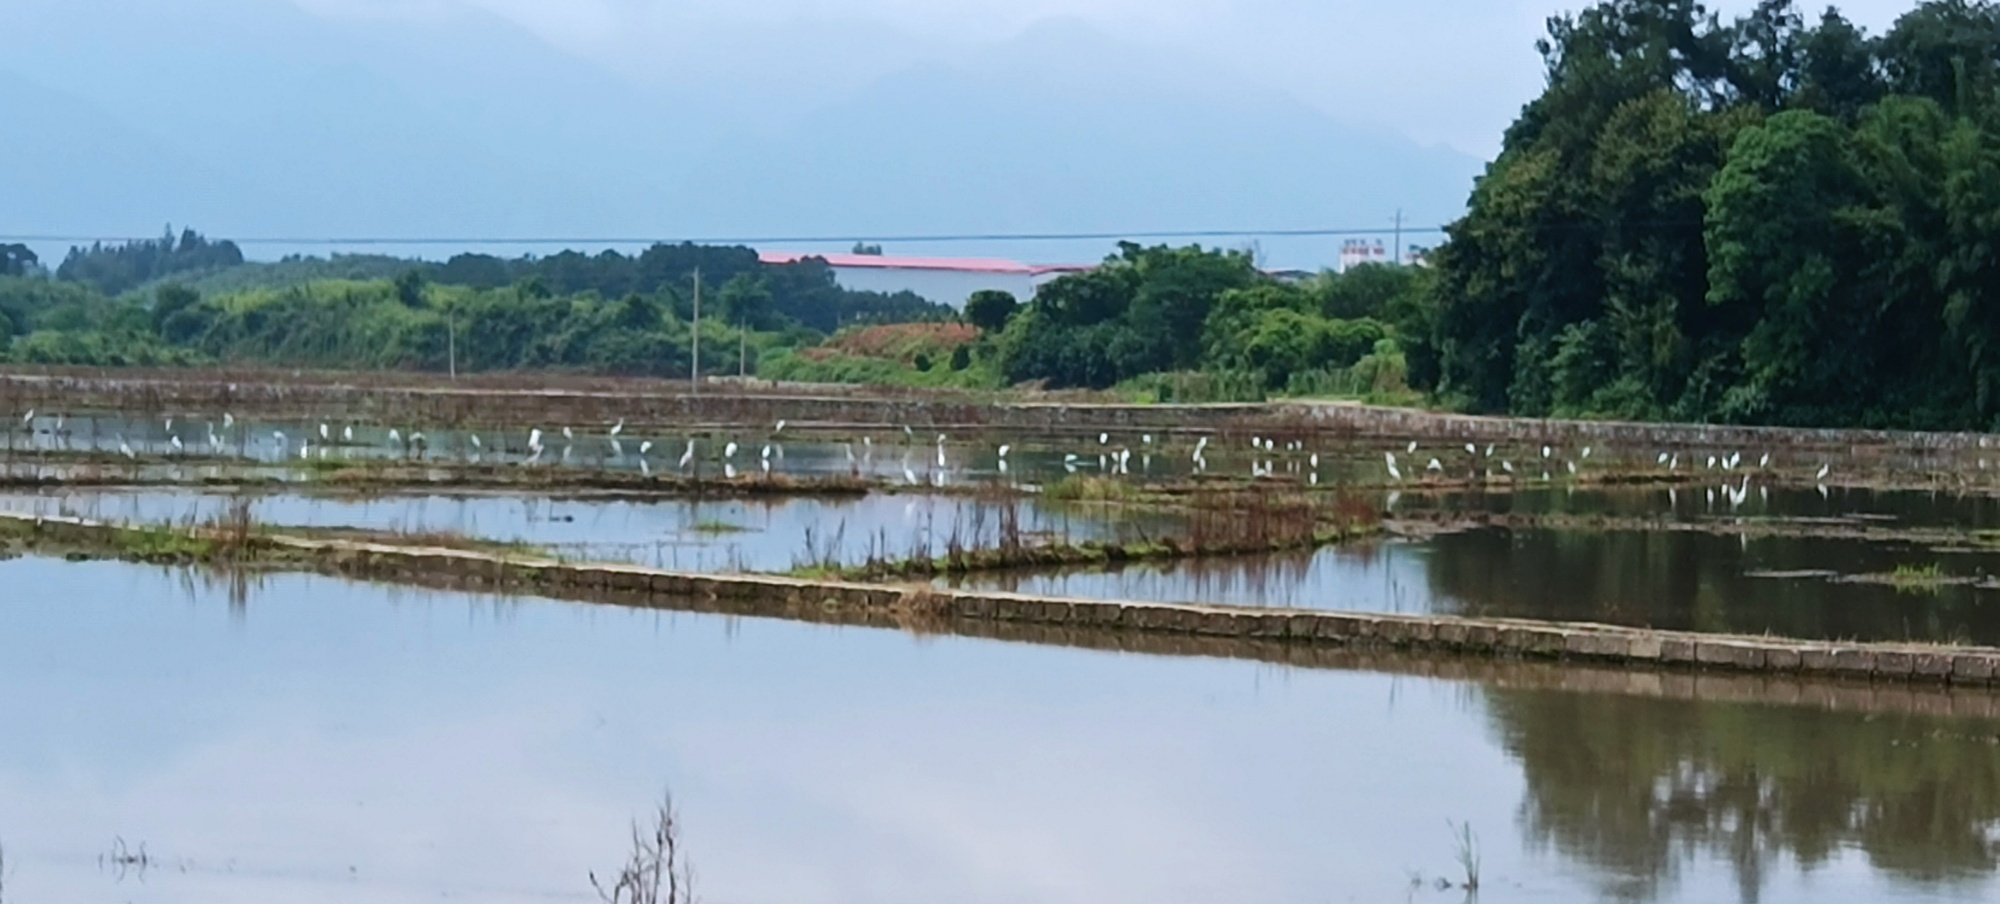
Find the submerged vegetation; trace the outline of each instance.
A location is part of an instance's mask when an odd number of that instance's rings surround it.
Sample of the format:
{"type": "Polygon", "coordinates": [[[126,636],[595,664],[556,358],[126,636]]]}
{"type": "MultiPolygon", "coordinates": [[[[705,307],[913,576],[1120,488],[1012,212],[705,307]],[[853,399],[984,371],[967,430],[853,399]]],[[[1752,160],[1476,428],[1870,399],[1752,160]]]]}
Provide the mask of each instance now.
{"type": "MultiPolygon", "coordinates": [[[[790,574],[795,577],[865,581],[931,577],[1010,569],[1116,565],[1135,562],[1246,555],[1314,548],[1373,535],[1381,528],[1380,514],[1373,507],[1343,494],[1312,494],[1256,489],[1146,499],[1142,504],[1137,493],[1121,494],[1116,498],[1056,498],[1051,501],[1141,504],[1149,510],[1171,515],[1173,528],[1128,541],[1030,537],[1022,530],[1016,501],[999,500],[995,543],[979,547],[958,524],[936,549],[925,532],[903,547],[912,551],[905,557],[890,557],[883,552],[894,547],[885,536],[871,542],[864,560],[854,565],[843,560],[841,533],[825,534],[807,530],[806,547],[790,574]]],[[[984,536],[983,509],[968,530],[973,538],[984,536]]],[[[1064,484],[1098,487],[1130,485],[1100,480],[1064,484]]]]}

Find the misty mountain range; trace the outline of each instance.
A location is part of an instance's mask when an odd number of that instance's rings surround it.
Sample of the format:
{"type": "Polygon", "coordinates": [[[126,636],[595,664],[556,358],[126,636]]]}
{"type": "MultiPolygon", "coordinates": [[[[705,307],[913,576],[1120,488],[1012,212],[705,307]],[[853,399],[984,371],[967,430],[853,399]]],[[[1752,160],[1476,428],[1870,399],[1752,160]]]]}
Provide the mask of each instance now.
{"type": "MultiPolygon", "coordinates": [[[[753,78],[760,54],[796,54],[800,36],[737,34],[705,50],[732,63],[649,81],[577,58],[502,20],[458,13],[448,23],[322,19],[280,0],[183,0],[170,4],[91,0],[11,0],[0,36],[0,234],[152,235],[170,221],[220,236],[829,236],[1208,229],[1289,229],[1384,224],[1400,208],[1411,223],[1438,224],[1459,214],[1480,160],[1345,125],[1283,94],[1167,54],[1116,42],[1078,22],[1048,21],[1004,43],[941,62],[916,57],[866,81],[795,91],[753,78]]],[[[839,33],[816,51],[829,67],[895,41],[895,36],[839,33]]],[[[1337,239],[1289,240],[1280,253],[1297,264],[1330,263],[1337,239]]],[[[1026,257],[1085,253],[1082,248],[980,249],[1026,257]]]]}

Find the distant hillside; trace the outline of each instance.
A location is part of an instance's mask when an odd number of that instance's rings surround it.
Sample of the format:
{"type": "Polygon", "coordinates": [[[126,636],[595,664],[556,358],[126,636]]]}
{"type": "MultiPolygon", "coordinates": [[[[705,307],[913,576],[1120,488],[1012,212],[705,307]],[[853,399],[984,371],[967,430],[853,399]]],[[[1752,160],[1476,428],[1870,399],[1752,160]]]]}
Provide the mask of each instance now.
{"type": "Polygon", "coordinates": [[[223,219],[234,204],[251,199],[229,175],[128,124],[94,104],[0,68],[0,190],[0,232],[153,235],[168,221],[184,218],[223,219]]]}
{"type": "MultiPolygon", "coordinates": [[[[858,238],[915,233],[1258,229],[1386,224],[1399,207],[1416,223],[1436,224],[1461,212],[1478,160],[1347,127],[1298,102],[1179,56],[1126,47],[1074,22],[1045,25],[978,56],[905,70],[811,113],[762,116],[738,84],[693,71],[671,88],[642,86],[568,56],[500,20],[455,12],[442,21],[325,21],[280,0],[192,0],[168,5],[115,0],[12,0],[0,54],[19,74],[0,82],[11,126],[0,138],[0,232],[153,233],[165,222],[196,223],[213,234],[240,236],[635,236],[660,238],[816,234],[858,238]]],[[[1336,239],[1291,242],[1278,263],[1330,263],[1336,239]]],[[[1004,250],[1028,259],[1096,258],[1100,242],[1004,250]]],[[[754,48],[731,77],[755,70],[754,48]]]]}

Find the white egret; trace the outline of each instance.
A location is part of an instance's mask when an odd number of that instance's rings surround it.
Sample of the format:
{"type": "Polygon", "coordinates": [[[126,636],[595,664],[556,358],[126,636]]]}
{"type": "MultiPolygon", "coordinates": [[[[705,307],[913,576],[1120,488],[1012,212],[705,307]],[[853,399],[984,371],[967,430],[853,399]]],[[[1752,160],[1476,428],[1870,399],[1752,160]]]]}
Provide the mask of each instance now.
{"type": "Polygon", "coordinates": [[[1476,444],[1468,442],[1464,447],[1468,455],[1477,455],[1477,449],[1476,444]]]}
{"type": "Polygon", "coordinates": [[[906,435],[906,440],[914,440],[914,432],[912,427],[906,424],[902,427],[906,435]]]}
{"type": "Polygon", "coordinates": [[[1416,453],[1418,446],[1417,440],[1413,440],[1408,444],[1406,452],[1413,455],[1416,453]]]}
{"type": "Polygon", "coordinates": [[[1759,470],[1767,469],[1771,458],[1770,454],[1768,452],[1763,454],[1760,458],[1758,466],[1759,470]]]}
{"type": "Polygon", "coordinates": [[[941,469],[947,467],[946,458],[946,451],[944,446],[941,444],[937,447],[936,454],[937,467],[941,469]]]}
{"type": "Polygon", "coordinates": [[[1515,473],[1514,467],[1510,461],[1502,460],[1502,468],[1507,474],[1511,475],[1515,473]]]}
{"type": "Polygon", "coordinates": [[[1427,471],[1441,472],[1443,468],[1442,464],[1437,458],[1433,457],[1429,461],[1426,466],[1427,471]]]}
{"type": "Polygon", "coordinates": [[[354,434],[353,427],[350,425],[343,428],[343,442],[352,444],[354,438],[354,434]]]}
{"type": "Polygon", "coordinates": [[[787,420],[781,419],[775,424],[774,434],[782,434],[787,425],[787,420]]]}
{"type": "Polygon", "coordinates": [[[1545,444],[1541,449],[1541,457],[1545,459],[1550,458],[1552,453],[1552,448],[1545,444]]]}
{"type": "Polygon", "coordinates": [[[852,443],[843,443],[843,447],[847,461],[851,464],[855,462],[856,458],[852,443]]]}
{"type": "Polygon", "coordinates": [[[1830,464],[1823,463],[1822,467],[1817,471],[1816,480],[1823,481],[1827,478],[1830,472],[1830,464]]]}
{"type": "Polygon", "coordinates": [[[302,442],[300,453],[300,459],[305,460],[309,459],[310,443],[308,440],[307,442],[302,442]]]}
{"type": "Polygon", "coordinates": [[[539,427],[531,430],[528,446],[531,452],[538,453],[543,449],[542,440],[543,434],[539,427]]]}
{"type": "Polygon", "coordinates": [[[170,438],[170,444],[175,454],[180,454],[184,449],[182,441],[177,435],[170,438]]]}
{"type": "Polygon", "coordinates": [[[1315,452],[1310,455],[1309,462],[1311,468],[1316,471],[1319,467],[1320,459],[1319,455],[1315,452]]]}
{"type": "Polygon", "coordinates": [[[998,458],[1004,461],[1008,457],[1011,450],[1011,445],[1003,444],[998,449],[998,458]]]}
{"type": "Polygon", "coordinates": [[[1154,441],[1152,434],[1144,434],[1142,437],[1142,443],[1148,446],[1152,445],[1154,441]]]}
{"type": "Polygon", "coordinates": [[[570,427],[566,426],[562,428],[562,433],[566,441],[574,441],[574,436],[573,432],[570,427]]]}
{"type": "Polygon", "coordinates": [[[1715,468],[1717,461],[1715,456],[1711,455],[1707,457],[1705,468],[1711,470],[1715,468]]]}
{"type": "Polygon", "coordinates": [[[642,442],[639,448],[639,455],[643,458],[648,455],[654,445],[653,441],[648,440],[642,442]]]}
{"type": "Polygon", "coordinates": [[[1657,458],[1657,464],[1663,466],[1667,464],[1669,459],[1669,454],[1665,452],[1660,452],[1657,458]]]}
{"type": "Polygon", "coordinates": [[[725,463],[724,470],[724,476],[726,480],[733,480],[737,478],[738,472],[734,465],[730,463],[725,463]]]}
{"type": "Polygon", "coordinates": [[[684,471],[692,461],[695,455],[696,444],[694,440],[690,439],[684,452],[678,461],[678,467],[684,471]]]}
{"type": "Polygon", "coordinates": [[[941,433],[937,435],[936,444],[941,447],[947,442],[947,438],[945,434],[941,433]]]}
{"type": "Polygon", "coordinates": [[[1586,445],[1581,451],[1580,458],[1586,460],[1592,455],[1592,447],[1586,445]]]}
{"type": "Polygon", "coordinates": [[[232,413],[225,412],[223,419],[223,425],[225,430],[233,428],[234,420],[232,413]]]}
{"type": "Polygon", "coordinates": [[[1493,456],[1495,449],[1495,444],[1488,444],[1485,448],[1485,457],[1490,458],[1493,456]]]}
{"type": "Polygon", "coordinates": [[[726,461],[733,458],[739,448],[738,444],[733,441],[729,441],[725,446],[724,451],[724,457],[726,461]]]}
{"type": "Polygon", "coordinates": [[[1578,470],[1577,462],[1573,461],[1566,461],[1565,463],[1569,474],[1573,476],[1577,474],[1578,470]]]}
{"type": "Polygon", "coordinates": [[[391,428],[388,434],[388,440],[393,445],[402,443],[402,437],[398,428],[391,428]]]}
{"type": "Polygon", "coordinates": [[[1677,471],[1678,467],[1678,456],[1676,452],[1670,459],[1669,464],[1669,471],[1677,471]]]}
{"type": "Polygon", "coordinates": [[[132,459],[136,458],[136,454],[122,434],[118,438],[118,445],[120,453],[127,459],[132,459]]]}
{"type": "Polygon", "coordinates": [[[765,444],[762,448],[760,454],[760,459],[767,462],[771,459],[772,453],[772,448],[769,444],[765,444]]]}
{"type": "MultiPolygon", "coordinates": [[[[166,432],[171,432],[173,429],[174,419],[171,417],[167,417],[164,422],[164,428],[166,432]]],[[[33,413],[32,409],[29,413],[32,418],[33,413]]]]}
{"type": "Polygon", "coordinates": [[[621,418],[617,422],[610,430],[608,435],[615,438],[621,435],[625,426],[625,420],[621,418]]]}
{"type": "Polygon", "coordinates": [[[1107,445],[1109,437],[1108,432],[1102,432],[1099,437],[1100,445],[1107,445]]]}
{"type": "Polygon", "coordinates": [[[909,485],[918,485],[919,481],[913,469],[905,463],[903,470],[906,481],[909,485]]]}
{"type": "Polygon", "coordinates": [[[480,437],[476,434],[472,434],[469,438],[470,444],[475,450],[479,450],[483,449],[483,443],[480,437]]]}
{"type": "Polygon", "coordinates": [[[1396,458],[1393,452],[1385,452],[1385,461],[1388,472],[1393,479],[1397,481],[1402,481],[1402,476],[1397,464],[1396,458]]]}
{"type": "Polygon", "coordinates": [[[35,409],[31,409],[22,417],[22,422],[24,426],[31,427],[36,413],[35,409]]]}

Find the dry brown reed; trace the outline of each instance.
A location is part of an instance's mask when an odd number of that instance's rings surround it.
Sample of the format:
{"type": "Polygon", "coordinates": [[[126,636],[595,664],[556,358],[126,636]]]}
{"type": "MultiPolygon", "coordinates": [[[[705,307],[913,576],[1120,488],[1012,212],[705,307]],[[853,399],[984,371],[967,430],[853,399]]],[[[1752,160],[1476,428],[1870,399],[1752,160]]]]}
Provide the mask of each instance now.
{"type": "Polygon", "coordinates": [[[670,792],[666,792],[655,810],[653,823],[649,829],[643,828],[635,819],[631,828],[631,847],[626,862],[608,882],[599,879],[593,871],[589,875],[590,884],[604,904],[694,904],[694,873],[681,846],[679,820],[670,792]]]}

